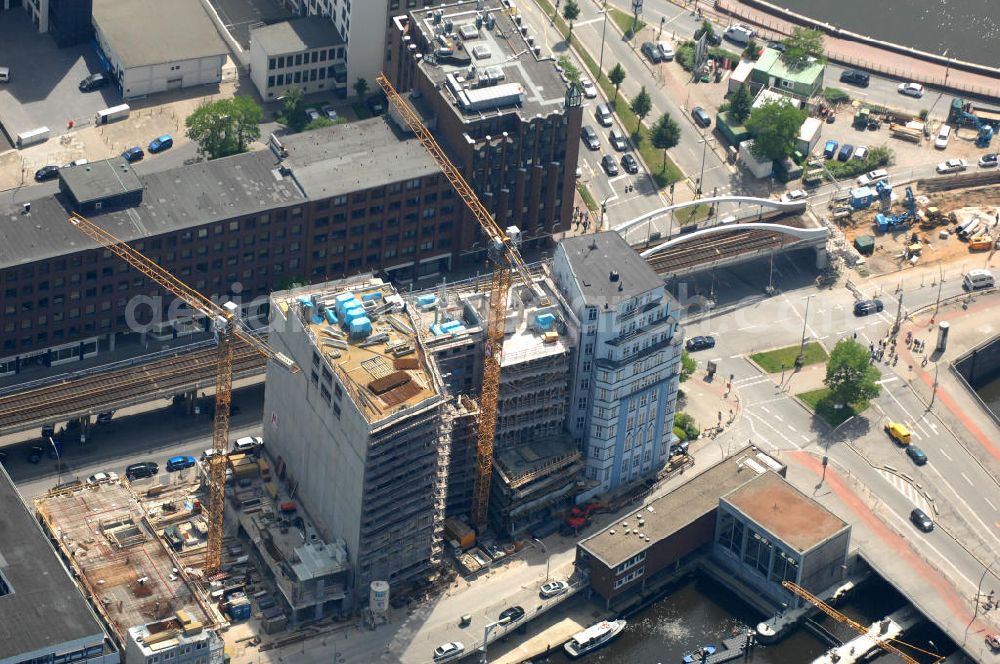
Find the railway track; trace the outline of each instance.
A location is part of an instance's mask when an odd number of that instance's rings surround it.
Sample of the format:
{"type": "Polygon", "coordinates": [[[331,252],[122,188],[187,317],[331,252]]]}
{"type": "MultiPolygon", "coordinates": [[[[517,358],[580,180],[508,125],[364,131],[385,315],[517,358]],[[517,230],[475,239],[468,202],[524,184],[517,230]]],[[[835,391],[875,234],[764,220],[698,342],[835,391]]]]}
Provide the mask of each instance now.
{"type": "MultiPolygon", "coordinates": [[[[102,374],[95,374],[10,394],[0,397],[0,431],[22,427],[28,424],[55,421],[113,409],[121,404],[145,400],[150,396],[165,397],[190,389],[214,383],[217,356],[214,348],[208,348],[102,374]]],[[[264,367],[265,360],[257,351],[241,343],[234,350],[234,376],[264,367]]]]}
{"type": "Polygon", "coordinates": [[[752,253],[757,253],[764,249],[779,248],[799,242],[796,238],[779,233],[763,230],[735,231],[729,236],[706,243],[693,242],[689,245],[682,245],[665,251],[648,259],[650,266],[660,274],[669,274],[685,270],[710,261],[752,253]]]}

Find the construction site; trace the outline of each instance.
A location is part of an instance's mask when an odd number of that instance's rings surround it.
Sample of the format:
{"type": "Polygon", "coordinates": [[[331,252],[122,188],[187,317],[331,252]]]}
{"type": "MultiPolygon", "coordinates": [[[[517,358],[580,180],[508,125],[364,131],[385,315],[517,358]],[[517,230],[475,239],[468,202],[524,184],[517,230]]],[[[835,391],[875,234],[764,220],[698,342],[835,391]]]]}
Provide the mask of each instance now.
{"type": "Polygon", "coordinates": [[[976,173],[945,179],[918,180],[902,187],[858,187],[842,194],[842,200],[833,202],[831,206],[848,242],[861,256],[860,263],[869,274],[883,274],[918,265],[964,265],[968,268],[990,267],[1000,236],[1000,187],[998,173],[976,173]]]}
{"type": "Polygon", "coordinates": [[[199,499],[195,494],[197,479],[180,478],[173,482],[164,478],[164,482],[147,481],[134,492],[126,482],[111,480],[54,493],[34,501],[38,516],[60,551],[73,568],[87,596],[126,652],[144,626],[176,620],[177,629],[151,628],[162,635],[155,640],[158,654],[193,637],[219,656],[206,661],[221,661],[222,641],[202,631],[226,621],[197,590],[204,558],[207,527],[199,499]],[[166,531],[177,531],[183,543],[179,549],[168,545],[166,531]]]}

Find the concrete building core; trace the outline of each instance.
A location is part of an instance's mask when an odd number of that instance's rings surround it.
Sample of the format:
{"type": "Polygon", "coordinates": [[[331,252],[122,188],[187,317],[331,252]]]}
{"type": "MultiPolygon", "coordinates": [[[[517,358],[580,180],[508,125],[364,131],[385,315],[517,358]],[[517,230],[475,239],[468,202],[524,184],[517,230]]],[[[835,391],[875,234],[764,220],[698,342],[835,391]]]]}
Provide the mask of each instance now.
{"type": "Polygon", "coordinates": [[[355,597],[367,597],[371,581],[386,581],[397,588],[420,583],[434,575],[442,551],[441,536],[447,486],[447,450],[450,433],[443,382],[416,331],[417,326],[394,287],[377,278],[366,276],[271,294],[271,345],[295,360],[302,373],[297,375],[269,366],[266,383],[264,437],[282,478],[315,519],[318,535],[327,542],[341,537],[347,545],[355,597]]]}

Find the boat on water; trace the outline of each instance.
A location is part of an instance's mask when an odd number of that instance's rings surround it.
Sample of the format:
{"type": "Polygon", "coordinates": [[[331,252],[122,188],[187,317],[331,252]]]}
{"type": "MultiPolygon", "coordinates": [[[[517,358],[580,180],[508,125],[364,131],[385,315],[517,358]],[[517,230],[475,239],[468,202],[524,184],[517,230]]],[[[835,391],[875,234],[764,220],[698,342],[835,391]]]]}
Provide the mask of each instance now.
{"type": "Polygon", "coordinates": [[[628,623],[623,619],[608,621],[601,621],[574,635],[564,646],[566,653],[573,658],[581,657],[605,645],[618,636],[628,623]]]}
{"type": "Polygon", "coordinates": [[[683,660],[684,664],[697,664],[716,652],[716,647],[710,644],[702,647],[683,656],[683,660]]]}

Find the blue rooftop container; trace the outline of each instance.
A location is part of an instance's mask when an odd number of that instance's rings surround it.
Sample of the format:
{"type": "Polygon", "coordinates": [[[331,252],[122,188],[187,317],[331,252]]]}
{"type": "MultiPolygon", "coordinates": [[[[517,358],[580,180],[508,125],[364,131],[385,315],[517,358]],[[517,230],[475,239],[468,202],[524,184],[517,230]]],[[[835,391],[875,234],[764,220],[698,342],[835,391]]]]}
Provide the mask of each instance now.
{"type": "Polygon", "coordinates": [[[362,301],[376,301],[382,299],[382,294],[379,290],[375,292],[366,294],[361,297],[362,301]]]}
{"type": "Polygon", "coordinates": [[[371,334],[372,328],[371,321],[365,316],[355,319],[350,322],[350,335],[355,338],[366,337],[371,334]]]}
{"type": "Polygon", "coordinates": [[[437,301],[436,295],[432,294],[427,294],[418,296],[417,301],[418,307],[429,307],[434,305],[437,301]]]}
{"type": "Polygon", "coordinates": [[[332,309],[326,309],[325,313],[325,317],[327,321],[330,325],[334,325],[338,323],[337,317],[335,313],[332,309]]]}
{"type": "Polygon", "coordinates": [[[545,330],[549,330],[555,322],[555,316],[549,313],[545,313],[537,316],[536,321],[540,329],[545,330]]]}

